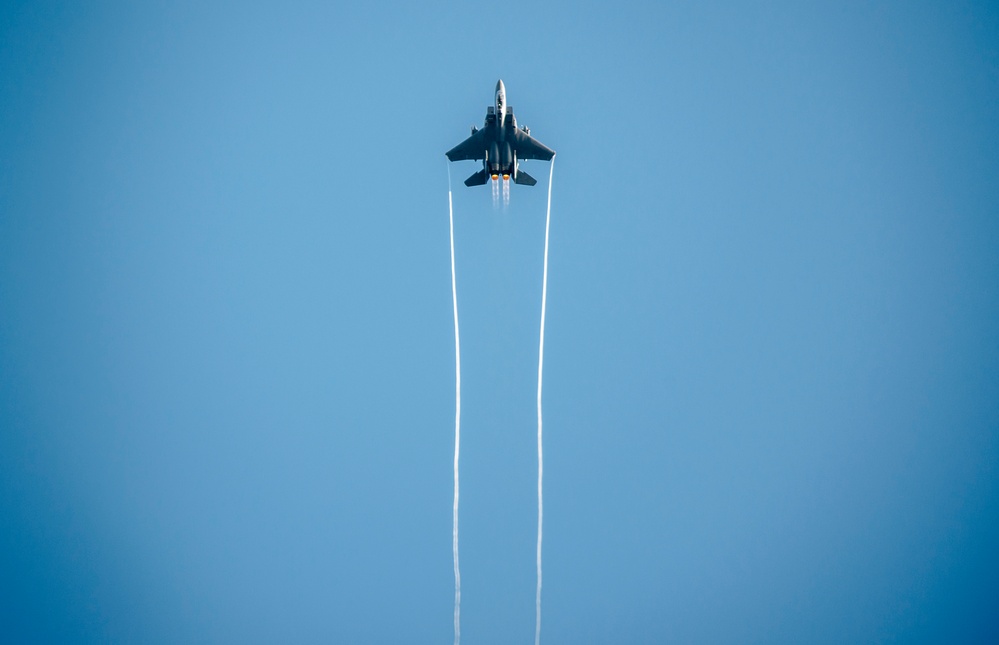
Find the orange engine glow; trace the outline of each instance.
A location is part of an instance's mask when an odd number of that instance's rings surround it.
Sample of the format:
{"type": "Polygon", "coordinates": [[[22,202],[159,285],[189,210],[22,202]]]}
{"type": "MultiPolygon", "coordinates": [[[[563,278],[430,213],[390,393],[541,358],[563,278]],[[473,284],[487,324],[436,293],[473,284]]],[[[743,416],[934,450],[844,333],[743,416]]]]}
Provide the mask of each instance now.
{"type": "Polygon", "coordinates": [[[504,174],[503,177],[504,180],[509,180],[510,176],[509,174],[504,174]]]}
{"type": "Polygon", "coordinates": [[[492,180],[496,180],[498,179],[498,175],[496,174],[492,174],[494,175],[491,175],[492,180]]]}

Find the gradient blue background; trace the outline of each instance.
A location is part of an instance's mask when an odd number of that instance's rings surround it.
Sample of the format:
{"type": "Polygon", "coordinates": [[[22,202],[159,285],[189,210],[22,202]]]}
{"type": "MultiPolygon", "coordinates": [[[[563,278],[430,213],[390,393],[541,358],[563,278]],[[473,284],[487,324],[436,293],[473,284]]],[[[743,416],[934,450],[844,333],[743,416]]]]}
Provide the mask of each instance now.
{"type": "MultiPolygon", "coordinates": [[[[999,631],[999,11],[987,2],[769,3],[313,3],[7,3],[0,10],[0,641],[14,643],[450,643],[452,636],[451,519],[454,375],[444,152],[480,123],[501,76],[520,122],[559,153],[554,168],[545,383],[546,485],[544,643],[994,643],[999,631]]],[[[547,163],[524,163],[540,185],[514,188],[509,208],[494,210],[488,189],[460,186],[476,165],[452,167],[463,366],[462,516],[463,640],[467,645],[529,643],[534,631],[535,388],[547,163]]]]}

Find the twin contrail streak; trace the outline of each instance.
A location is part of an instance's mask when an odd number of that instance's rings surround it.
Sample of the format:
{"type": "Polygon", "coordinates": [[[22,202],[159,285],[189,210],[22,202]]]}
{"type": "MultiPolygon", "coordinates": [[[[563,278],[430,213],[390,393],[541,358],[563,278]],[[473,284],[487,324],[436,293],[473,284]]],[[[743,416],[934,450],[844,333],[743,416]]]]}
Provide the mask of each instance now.
{"type": "Polygon", "coordinates": [[[541,615],[542,566],[542,555],[543,497],[542,493],[543,471],[542,430],[542,383],[547,286],[549,234],[552,184],[554,160],[553,154],[551,162],[547,204],[543,278],[542,304],[540,330],[538,376],[537,401],[537,415],[538,421],[537,440],[538,462],[538,520],[536,562],[537,581],[536,590],[536,620],[535,645],[540,645],[541,615]]]}
{"type": "Polygon", "coordinates": [[[454,614],[454,645],[460,645],[460,612],[461,586],[458,545],[459,470],[460,426],[460,352],[458,314],[456,288],[454,250],[453,213],[450,168],[448,163],[448,184],[449,220],[451,267],[451,279],[453,306],[455,343],[456,399],[454,457],[453,465],[454,485],[453,512],[453,560],[455,583],[454,614]]]}
{"type": "MultiPolygon", "coordinates": [[[[460,645],[460,613],[461,585],[458,544],[460,423],[460,349],[455,267],[453,209],[450,168],[448,163],[448,192],[451,278],[455,341],[455,374],[456,392],[454,460],[453,464],[454,482],[453,517],[453,557],[455,584],[454,613],[454,645],[460,645]]],[[[553,154],[550,170],[546,216],[541,317],[540,325],[537,402],[538,498],[538,521],[536,559],[537,582],[536,587],[536,618],[535,645],[540,645],[541,615],[543,514],[542,386],[547,287],[549,238],[552,184],[554,161],[553,154]]],[[[498,182],[493,181],[494,207],[498,196],[498,182]]],[[[504,181],[504,202],[508,197],[508,187],[504,181]]]]}

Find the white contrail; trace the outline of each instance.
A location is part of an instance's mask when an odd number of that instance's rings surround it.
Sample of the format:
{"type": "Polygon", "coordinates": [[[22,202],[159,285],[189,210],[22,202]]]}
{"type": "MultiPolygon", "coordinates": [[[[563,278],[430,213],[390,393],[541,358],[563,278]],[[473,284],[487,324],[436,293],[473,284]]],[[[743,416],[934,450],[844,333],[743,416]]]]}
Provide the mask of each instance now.
{"type": "Polygon", "coordinates": [[[498,208],[499,198],[499,184],[498,180],[491,180],[492,199],[493,205],[494,210],[498,208]]]}
{"type": "Polygon", "coordinates": [[[503,204],[505,210],[508,207],[510,199],[510,184],[509,180],[505,179],[503,181],[502,192],[503,204]]]}
{"type": "Polygon", "coordinates": [[[454,614],[454,645],[460,645],[460,610],[461,588],[458,543],[459,470],[460,421],[460,351],[454,253],[453,213],[450,168],[448,163],[448,190],[451,272],[455,343],[456,399],[454,455],[453,467],[454,481],[453,516],[453,560],[455,583],[454,614]]]}
{"type": "Polygon", "coordinates": [[[549,234],[554,153],[551,162],[547,205],[544,258],[542,303],[540,331],[537,400],[538,424],[537,439],[538,461],[538,520],[536,562],[537,579],[536,594],[536,622],[535,645],[540,645],[541,615],[542,566],[542,546],[543,504],[542,486],[543,476],[542,431],[542,383],[547,284],[549,234]]]}

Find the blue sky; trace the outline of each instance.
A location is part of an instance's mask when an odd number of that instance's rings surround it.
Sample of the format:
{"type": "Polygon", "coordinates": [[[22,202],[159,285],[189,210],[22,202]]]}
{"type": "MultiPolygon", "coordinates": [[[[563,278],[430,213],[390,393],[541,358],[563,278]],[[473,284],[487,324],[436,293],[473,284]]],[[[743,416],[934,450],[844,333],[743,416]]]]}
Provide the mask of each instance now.
{"type": "MultiPolygon", "coordinates": [[[[999,567],[999,15],[989,3],[546,3],[500,6],[437,2],[342,6],[247,3],[13,3],[0,14],[0,631],[5,642],[261,642],[440,643],[452,640],[451,518],[454,382],[445,153],[480,123],[499,77],[520,122],[558,153],[554,171],[545,366],[545,643],[995,643],[999,567]]],[[[462,357],[462,638],[469,645],[531,641],[534,629],[535,397],[547,164],[524,162],[540,185],[514,188],[508,209],[493,209],[488,189],[460,186],[476,166],[452,166],[462,357]]]]}

